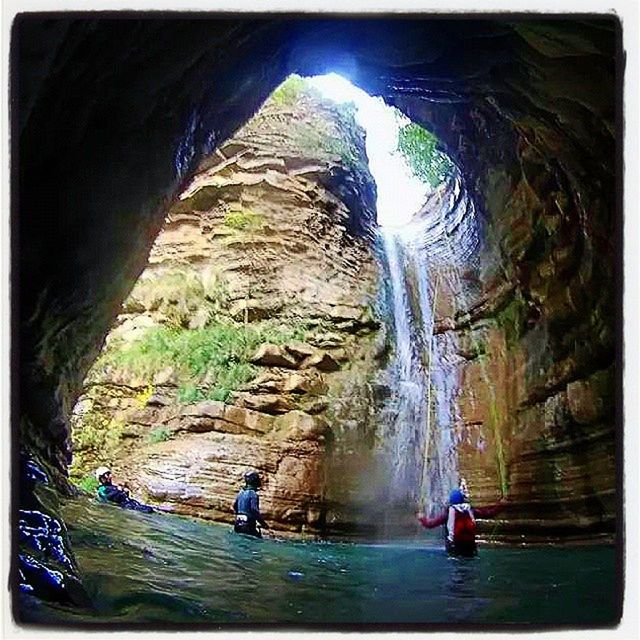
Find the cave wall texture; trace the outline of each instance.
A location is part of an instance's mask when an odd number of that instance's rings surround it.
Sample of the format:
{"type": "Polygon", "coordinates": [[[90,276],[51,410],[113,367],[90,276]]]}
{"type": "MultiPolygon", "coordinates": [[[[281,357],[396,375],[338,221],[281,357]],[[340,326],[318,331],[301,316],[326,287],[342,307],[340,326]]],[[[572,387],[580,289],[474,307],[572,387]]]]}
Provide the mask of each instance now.
{"type": "MultiPolygon", "coordinates": [[[[64,15],[17,17],[12,32],[13,221],[15,357],[13,422],[18,446],[39,460],[62,485],[70,458],[68,420],[85,376],[124,300],[144,267],[167,208],[205,155],[230,137],[255,112],[273,88],[289,73],[316,74],[336,70],[373,95],[379,95],[436,133],[457,165],[482,217],[483,246],[478,269],[459,278],[442,301],[442,331],[455,331],[463,342],[466,334],[482,331],[495,347],[485,368],[497,382],[497,397],[463,404],[463,428],[469,433],[485,424],[490,463],[473,448],[459,450],[461,469],[470,471],[478,501],[499,494],[506,479],[514,527],[543,519],[600,533],[613,531],[616,482],[615,452],[621,445],[615,425],[620,415],[616,370],[620,365],[620,345],[615,341],[621,280],[616,252],[621,235],[616,193],[622,179],[616,151],[622,140],[617,98],[622,66],[619,23],[610,16],[525,20],[439,19],[352,20],[255,18],[240,20],[207,16],[141,18],[133,13],[116,18],[64,15]],[[501,332],[483,329],[483,321],[501,316],[501,332]],[[496,457],[506,472],[496,475],[496,457]]],[[[471,357],[461,376],[472,400],[477,366],[471,357]]]]}
{"type": "Polygon", "coordinates": [[[72,417],[73,455],[70,477],[76,483],[90,482],[96,467],[105,464],[141,498],[176,513],[229,522],[234,518],[230,508],[247,468],[261,473],[261,510],[273,529],[324,534],[327,508],[328,458],[341,431],[352,425],[358,400],[371,422],[371,396],[360,393],[379,366],[375,312],[379,275],[374,255],[376,187],[366,161],[365,134],[348,106],[337,106],[295,78],[280,87],[253,118],[205,160],[169,212],[149,255],[149,263],[124,303],[101,352],[85,380],[83,392],[72,417]]]}

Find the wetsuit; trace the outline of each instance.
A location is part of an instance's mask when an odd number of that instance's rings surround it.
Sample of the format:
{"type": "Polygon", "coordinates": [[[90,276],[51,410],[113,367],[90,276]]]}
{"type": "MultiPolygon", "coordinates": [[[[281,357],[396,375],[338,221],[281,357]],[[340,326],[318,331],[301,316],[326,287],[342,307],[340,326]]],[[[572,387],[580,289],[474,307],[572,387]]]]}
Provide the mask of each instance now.
{"type": "Polygon", "coordinates": [[[450,505],[446,512],[434,518],[419,517],[419,521],[425,528],[433,528],[445,524],[445,544],[448,552],[458,555],[470,556],[475,554],[477,550],[476,539],[476,517],[483,518],[491,518],[504,508],[502,504],[485,507],[472,508],[468,502],[450,505]]]}
{"type": "Polygon", "coordinates": [[[98,499],[102,502],[107,502],[116,504],[126,509],[131,509],[148,513],[155,511],[151,506],[143,504],[134,499],[131,498],[127,492],[112,484],[103,484],[98,489],[98,499]]]}
{"type": "Polygon", "coordinates": [[[259,504],[259,498],[257,492],[252,487],[246,487],[238,493],[233,505],[234,511],[236,515],[234,525],[234,532],[241,533],[258,537],[262,537],[261,531],[257,529],[257,523],[266,528],[267,525],[260,513],[259,504]]]}

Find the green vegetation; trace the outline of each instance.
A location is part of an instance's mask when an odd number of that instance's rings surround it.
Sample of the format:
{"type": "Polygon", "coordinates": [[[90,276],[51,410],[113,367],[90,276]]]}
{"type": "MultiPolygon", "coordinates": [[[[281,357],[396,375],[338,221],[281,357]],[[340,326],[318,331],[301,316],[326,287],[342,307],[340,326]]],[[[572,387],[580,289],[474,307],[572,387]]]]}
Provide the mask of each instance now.
{"type": "Polygon", "coordinates": [[[83,491],[91,494],[95,494],[99,485],[98,481],[93,474],[86,474],[80,478],[72,481],[77,487],[83,491]]]}
{"type": "Polygon", "coordinates": [[[248,209],[231,211],[224,216],[224,225],[231,228],[242,231],[259,229],[265,217],[260,214],[254,212],[248,209]]]}
{"type": "Polygon", "coordinates": [[[194,384],[184,384],[179,387],[177,393],[177,399],[179,403],[188,404],[192,404],[205,399],[204,393],[194,384]]]}
{"type": "Polygon", "coordinates": [[[498,325],[504,330],[506,345],[510,348],[515,346],[522,333],[527,314],[527,307],[525,301],[517,294],[509,303],[505,308],[498,312],[497,317],[498,325]]]}
{"type": "Polygon", "coordinates": [[[453,169],[453,164],[448,157],[437,149],[438,140],[435,135],[415,123],[411,123],[400,128],[398,138],[398,149],[404,156],[414,175],[433,187],[443,182],[453,169]]]}
{"type": "Polygon", "coordinates": [[[321,99],[321,94],[313,88],[300,76],[296,74],[292,74],[274,90],[269,99],[277,106],[293,106],[303,96],[310,97],[316,99],[321,99]]]}
{"type": "Polygon", "coordinates": [[[145,407],[150,399],[154,393],[154,389],[153,385],[149,384],[144,390],[137,394],[136,394],[135,398],[139,403],[141,407],[145,407]]]}
{"type": "Polygon", "coordinates": [[[268,342],[278,344],[305,338],[305,326],[288,326],[269,321],[251,324],[218,321],[202,329],[190,330],[166,326],[150,328],[138,340],[127,345],[114,346],[102,354],[97,363],[97,367],[114,367],[148,378],[168,366],[174,367],[179,379],[184,381],[178,392],[178,401],[188,403],[204,399],[226,400],[231,392],[239,388],[257,375],[258,368],[248,361],[261,344],[268,342]]]}
{"type": "Polygon", "coordinates": [[[293,144],[303,153],[312,157],[325,156],[338,157],[342,163],[351,168],[357,170],[361,161],[358,151],[348,138],[338,136],[329,123],[319,119],[313,122],[305,121],[293,123],[290,132],[293,144]]]}
{"type": "Polygon", "coordinates": [[[153,444],[169,440],[172,436],[172,432],[168,429],[163,427],[159,427],[151,431],[148,436],[148,441],[153,444]]]}
{"type": "MultiPolygon", "coordinates": [[[[286,107],[295,107],[296,116],[286,123],[286,135],[291,145],[310,158],[337,157],[344,164],[354,170],[361,171],[366,169],[366,163],[357,146],[354,134],[359,128],[355,119],[356,107],[352,102],[338,104],[323,97],[319,91],[307,83],[305,79],[295,74],[288,77],[271,95],[267,105],[272,104],[279,108],[286,107]]],[[[266,111],[264,118],[277,118],[279,114],[266,111]]],[[[276,119],[276,126],[282,126],[276,119]]]]}
{"type": "Polygon", "coordinates": [[[212,314],[219,304],[224,302],[225,292],[221,291],[216,293],[222,300],[212,299],[209,291],[205,291],[203,283],[198,273],[188,270],[175,269],[154,277],[140,279],[131,294],[130,299],[139,303],[146,309],[153,310],[160,310],[170,323],[176,327],[186,327],[198,308],[203,309],[212,314]]]}
{"type": "Polygon", "coordinates": [[[70,481],[84,491],[93,493],[97,487],[97,481],[92,474],[86,474],[88,469],[94,468],[100,464],[111,464],[115,457],[115,453],[121,443],[124,424],[121,420],[109,418],[100,412],[100,408],[94,407],[80,416],[72,416],[71,421],[73,444],[73,460],[69,470],[70,481]]]}
{"type": "MultiPolygon", "coordinates": [[[[109,419],[95,411],[90,411],[81,417],[82,429],[77,432],[74,431],[74,451],[80,452],[87,450],[109,451],[115,448],[121,440],[121,436],[124,425],[120,421],[113,419],[109,419]]],[[[79,419],[72,419],[72,428],[79,419]]]]}

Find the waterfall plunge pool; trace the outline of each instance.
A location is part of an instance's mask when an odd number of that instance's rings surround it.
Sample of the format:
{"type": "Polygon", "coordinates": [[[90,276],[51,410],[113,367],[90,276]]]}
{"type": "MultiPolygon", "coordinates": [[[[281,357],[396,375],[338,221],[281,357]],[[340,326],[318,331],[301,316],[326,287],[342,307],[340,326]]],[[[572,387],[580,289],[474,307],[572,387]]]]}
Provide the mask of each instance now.
{"type": "Polygon", "coordinates": [[[229,526],[203,523],[168,514],[140,514],[78,498],[66,503],[63,512],[85,584],[93,601],[94,611],[59,608],[22,594],[25,621],[43,624],[68,625],[83,623],[135,625],[151,624],[256,625],[262,624],[327,626],[331,625],[468,624],[597,625],[614,623],[616,613],[616,567],[614,546],[482,547],[477,557],[469,559],[448,557],[437,535],[420,532],[415,539],[393,544],[282,541],[275,539],[252,540],[232,533],[229,526]]]}

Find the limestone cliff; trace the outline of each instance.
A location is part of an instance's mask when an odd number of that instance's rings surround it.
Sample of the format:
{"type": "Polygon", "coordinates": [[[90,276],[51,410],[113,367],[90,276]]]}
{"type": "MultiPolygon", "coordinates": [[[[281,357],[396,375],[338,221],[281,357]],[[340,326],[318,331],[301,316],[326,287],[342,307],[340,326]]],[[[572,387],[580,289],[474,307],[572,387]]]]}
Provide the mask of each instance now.
{"type": "Polygon", "coordinates": [[[276,526],[294,530],[324,527],[327,450],[342,422],[325,414],[330,403],[348,402],[355,379],[366,379],[377,326],[373,308],[378,276],[371,243],[376,191],[366,161],[363,132],[355,123],[351,109],[326,102],[294,77],[278,89],[251,121],[203,163],[170,212],[149,256],[149,263],[124,305],[100,356],[89,375],[73,420],[74,456],[72,476],[79,479],[99,463],[107,463],[144,498],[171,504],[175,511],[213,519],[229,519],[231,502],[246,469],[256,467],[264,475],[263,509],[276,526]]]}
{"type": "MultiPolygon", "coordinates": [[[[456,265],[453,259],[460,246],[436,235],[428,212],[442,211],[444,203],[454,203],[448,214],[453,220],[468,203],[460,197],[453,182],[443,185],[418,215],[425,236],[431,243],[432,268],[438,289],[435,344],[450,344],[449,357],[455,371],[451,383],[455,388],[451,418],[460,473],[467,478],[476,503],[494,502],[503,495],[509,500],[498,527],[491,523],[486,532],[510,539],[556,539],[608,535],[615,531],[615,495],[614,346],[611,324],[612,292],[603,284],[611,278],[609,239],[577,231],[589,222],[578,195],[560,184],[560,178],[532,145],[522,144],[519,150],[520,175],[509,177],[494,172],[490,177],[483,206],[491,211],[491,224],[484,227],[482,240],[465,263],[456,265]]],[[[595,202],[589,214],[606,215],[602,202],[595,202]]]]}

